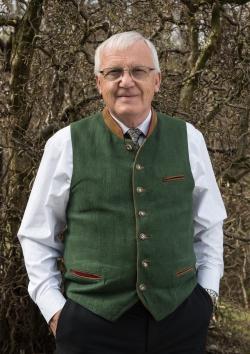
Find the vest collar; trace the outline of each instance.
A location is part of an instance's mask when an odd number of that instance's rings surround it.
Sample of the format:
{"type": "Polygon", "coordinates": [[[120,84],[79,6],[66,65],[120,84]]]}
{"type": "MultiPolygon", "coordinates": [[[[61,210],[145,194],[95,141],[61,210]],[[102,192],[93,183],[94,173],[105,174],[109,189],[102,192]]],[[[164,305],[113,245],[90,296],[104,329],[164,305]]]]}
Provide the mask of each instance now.
{"type": "MultiPolygon", "coordinates": [[[[115,135],[121,139],[124,139],[123,131],[122,130],[118,123],[113,119],[107,107],[105,107],[102,112],[102,114],[104,121],[106,125],[115,135]]],[[[155,128],[157,123],[157,114],[153,108],[152,109],[152,115],[151,120],[148,131],[147,136],[148,137],[151,135],[155,128]]]]}

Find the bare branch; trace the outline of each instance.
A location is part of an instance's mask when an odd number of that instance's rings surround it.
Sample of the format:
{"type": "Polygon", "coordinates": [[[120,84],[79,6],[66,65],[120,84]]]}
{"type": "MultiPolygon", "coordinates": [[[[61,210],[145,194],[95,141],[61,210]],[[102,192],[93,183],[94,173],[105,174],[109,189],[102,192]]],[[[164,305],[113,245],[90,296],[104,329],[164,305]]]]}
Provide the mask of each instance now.
{"type": "Polygon", "coordinates": [[[95,95],[93,96],[92,96],[84,98],[76,104],[69,105],[64,109],[62,114],[61,115],[60,120],[63,121],[67,120],[67,118],[69,115],[74,113],[78,111],[82,108],[88,103],[92,101],[94,101],[100,99],[100,95],[95,95]]]}
{"type": "MultiPolygon", "coordinates": [[[[211,23],[211,29],[210,34],[208,38],[204,47],[200,52],[198,56],[198,36],[195,23],[193,23],[195,20],[192,14],[190,15],[191,25],[191,38],[192,52],[189,61],[192,66],[188,77],[185,79],[183,88],[182,88],[180,96],[180,104],[183,110],[189,110],[193,96],[194,91],[197,85],[199,73],[201,73],[204,68],[206,63],[211,56],[214,50],[215,50],[216,44],[220,35],[221,28],[220,13],[221,6],[219,1],[215,1],[212,8],[211,23]]],[[[192,5],[188,5],[191,6],[192,11],[197,10],[192,5]]]]}
{"type": "Polygon", "coordinates": [[[17,26],[19,22],[19,18],[17,17],[8,17],[0,16],[0,26],[8,26],[15,27],[17,26]]]}
{"type": "Polygon", "coordinates": [[[77,9],[82,18],[87,22],[89,19],[89,17],[86,11],[84,3],[81,0],[79,5],[76,0],[70,0],[70,1],[77,9]]]}
{"type": "Polygon", "coordinates": [[[221,2],[223,5],[226,4],[239,5],[243,5],[249,3],[250,3],[250,0],[221,0],[221,2]]]}
{"type": "Polygon", "coordinates": [[[181,0],[181,2],[185,5],[186,5],[190,12],[194,14],[198,9],[199,5],[198,3],[197,5],[197,1],[181,0]]]}
{"type": "Polygon", "coordinates": [[[82,49],[75,52],[75,54],[78,53],[82,52],[82,54],[83,52],[88,62],[92,65],[94,64],[94,59],[92,55],[84,48],[82,48],[82,49]]]}
{"type": "Polygon", "coordinates": [[[237,235],[233,234],[226,231],[225,230],[224,235],[227,236],[229,238],[235,239],[243,242],[250,243],[250,235],[246,235],[246,237],[242,238],[244,237],[240,237],[237,235]]]}
{"type": "Polygon", "coordinates": [[[24,129],[27,127],[30,119],[30,115],[26,108],[26,93],[24,89],[29,77],[35,42],[34,38],[38,31],[40,24],[42,13],[43,0],[34,0],[29,3],[28,8],[24,16],[23,20],[18,32],[19,41],[14,49],[12,64],[11,87],[13,91],[12,113],[13,113],[17,120],[19,120],[24,129]]]}
{"type": "Polygon", "coordinates": [[[235,21],[228,15],[224,12],[222,14],[223,18],[225,18],[231,25],[236,26],[238,27],[239,23],[235,21]]]}

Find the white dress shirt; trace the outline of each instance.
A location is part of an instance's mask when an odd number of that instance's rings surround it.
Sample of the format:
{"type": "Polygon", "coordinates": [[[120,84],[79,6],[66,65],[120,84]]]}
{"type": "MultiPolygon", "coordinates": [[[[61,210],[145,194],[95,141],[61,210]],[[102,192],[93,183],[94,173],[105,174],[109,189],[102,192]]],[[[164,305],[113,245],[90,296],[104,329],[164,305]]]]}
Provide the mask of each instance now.
{"type": "MultiPolygon", "coordinates": [[[[64,245],[58,236],[66,228],[66,209],[68,201],[73,167],[70,125],[60,130],[47,141],[43,155],[18,234],[22,247],[29,279],[29,285],[28,290],[31,297],[40,309],[47,322],[51,319],[53,315],[63,307],[66,301],[60,290],[62,278],[60,272],[57,268],[57,258],[63,255],[64,245]]],[[[196,257],[197,279],[202,286],[218,292],[220,279],[223,274],[223,234],[222,227],[223,221],[226,217],[226,212],[215,178],[210,160],[202,134],[190,124],[186,122],[188,141],[188,147],[191,170],[195,183],[193,194],[194,244],[194,249],[196,257]]],[[[151,111],[143,122],[137,127],[146,135],[150,124],[151,116],[151,111]]],[[[129,128],[114,117],[125,134],[129,128]]]]}

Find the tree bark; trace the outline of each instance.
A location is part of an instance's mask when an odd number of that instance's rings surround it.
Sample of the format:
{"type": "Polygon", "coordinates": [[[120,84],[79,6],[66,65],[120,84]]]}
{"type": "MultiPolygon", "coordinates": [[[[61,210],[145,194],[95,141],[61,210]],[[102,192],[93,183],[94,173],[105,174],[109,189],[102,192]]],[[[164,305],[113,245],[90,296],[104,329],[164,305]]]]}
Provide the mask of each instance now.
{"type": "MultiPolygon", "coordinates": [[[[4,177],[4,181],[1,185],[2,193],[5,197],[4,202],[1,207],[1,214],[5,226],[3,235],[1,235],[1,256],[4,261],[2,269],[1,286],[1,296],[0,300],[1,306],[0,319],[1,330],[5,331],[5,336],[1,340],[0,346],[4,353],[15,353],[19,352],[18,343],[18,331],[15,324],[24,321],[24,326],[32,328],[37,328],[38,321],[31,326],[28,319],[19,319],[18,307],[21,301],[25,301],[22,292],[22,288],[26,282],[26,276],[22,280],[22,285],[19,278],[20,272],[24,273],[22,257],[20,248],[17,244],[17,240],[16,236],[19,225],[20,215],[26,201],[25,197],[27,192],[29,180],[24,177],[26,171],[30,164],[29,160],[21,150],[23,138],[28,127],[31,117],[27,100],[28,92],[28,86],[37,33],[38,33],[42,17],[42,10],[43,0],[31,0],[22,19],[19,22],[14,35],[11,57],[11,91],[9,127],[6,127],[8,132],[5,136],[5,145],[9,147],[4,157],[5,163],[8,168],[4,177]],[[5,290],[7,283],[9,288],[5,290]]],[[[26,301],[26,311],[31,312],[32,305],[26,301]]]]}
{"type": "Polygon", "coordinates": [[[198,36],[198,25],[194,17],[196,9],[192,5],[192,8],[189,7],[190,13],[190,28],[191,50],[191,54],[189,58],[189,65],[190,69],[189,73],[187,77],[184,81],[180,94],[180,100],[179,104],[180,110],[185,112],[189,112],[195,90],[197,87],[199,77],[206,64],[208,60],[211,56],[215,49],[220,35],[221,26],[220,25],[220,4],[217,0],[212,7],[211,26],[211,30],[206,42],[204,46],[199,53],[198,36]]]}
{"type": "MultiPolygon", "coordinates": [[[[31,118],[27,97],[28,97],[28,84],[36,39],[35,37],[39,30],[42,17],[42,10],[43,0],[34,0],[30,2],[14,36],[11,60],[11,78],[10,82],[11,90],[11,108],[12,130],[8,138],[8,145],[11,146],[9,153],[12,157],[10,165],[10,171],[11,175],[9,179],[8,192],[9,200],[11,209],[17,210],[23,207],[22,198],[20,198],[22,194],[20,188],[22,184],[22,175],[21,173],[26,166],[26,162],[19,152],[20,148],[20,144],[27,129],[31,118]]],[[[15,237],[18,225],[18,220],[13,216],[14,219],[8,218],[10,225],[11,234],[15,237]]]]}

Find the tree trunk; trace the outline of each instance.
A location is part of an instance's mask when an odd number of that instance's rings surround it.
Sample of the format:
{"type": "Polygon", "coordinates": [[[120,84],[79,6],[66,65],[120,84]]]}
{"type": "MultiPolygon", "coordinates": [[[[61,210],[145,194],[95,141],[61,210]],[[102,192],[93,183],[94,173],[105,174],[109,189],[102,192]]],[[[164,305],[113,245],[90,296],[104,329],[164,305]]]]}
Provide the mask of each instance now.
{"type": "MultiPolygon", "coordinates": [[[[31,306],[26,294],[24,295],[24,290],[27,286],[26,276],[20,278],[20,274],[25,274],[21,252],[17,242],[16,236],[20,221],[20,213],[23,209],[26,201],[26,195],[28,188],[28,178],[24,179],[25,172],[29,166],[29,160],[22,150],[22,143],[31,118],[28,98],[28,86],[37,32],[38,34],[42,16],[42,10],[43,0],[31,0],[28,4],[25,14],[16,27],[13,41],[11,57],[11,78],[10,83],[11,89],[10,112],[10,117],[8,122],[5,127],[7,132],[4,138],[5,146],[9,147],[7,152],[4,156],[4,163],[6,170],[1,187],[2,193],[5,197],[5,202],[1,207],[1,214],[3,218],[4,227],[2,227],[1,244],[1,270],[0,327],[4,334],[0,341],[1,352],[6,353],[19,353],[21,349],[29,346],[30,341],[29,337],[32,336],[32,330],[36,330],[36,334],[40,330],[41,322],[32,320],[31,316],[34,311],[35,305],[31,306]],[[27,317],[23,318],[20,317],[20,308],[26,308],[27,317]],[[20,336],[20,329],[16,325],[21,326],[24,335],[20,336]]],[[[30,347],[29,352],[34,352],[30,347]]],[[[37,316],[39,312],[35,311],[37,316]]]]}
{"type": "Polygon", "coordinates": [[[195,90],[197,87],[199,77],[206,64],[208,60],[211,56],[216,47],[220,34],[221,27],[220,24],[220,4],[217,0],[213,6],[212,10],[211,23],[211,30],[206,42],[204,46],[198,55],[199,40],[198,33],[198,25],[194,17],[196,9],[193,8],[193,6],[189,6],[190,16],[190,28],[191,50],[191,54],[189,60],[189,64],[190,70],[188,76],[184,79],[182,88],[180,94],[180,99],[179,104],[180,110],[185,112],[189,112],[195,90]]]}

